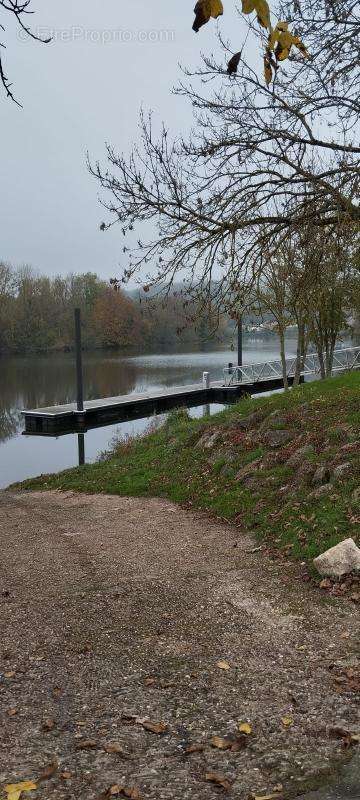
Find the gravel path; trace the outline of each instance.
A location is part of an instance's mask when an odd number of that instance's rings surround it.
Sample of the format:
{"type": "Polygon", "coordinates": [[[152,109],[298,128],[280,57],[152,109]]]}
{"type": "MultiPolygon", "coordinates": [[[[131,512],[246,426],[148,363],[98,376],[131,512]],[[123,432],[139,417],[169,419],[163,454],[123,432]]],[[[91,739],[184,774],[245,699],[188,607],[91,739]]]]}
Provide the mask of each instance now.
{"type": "Polygon", "coordinates": [[[351,752],[328,731],[336,726],[356,734],[360,730],[358,685],[359,611],[354,604],[326,599],[302,579],[298,566],[269,561],[250,537],[196,513],[186,512],[163,501],[52,493],[4,493],[0,493],[1,562],[0,567],[0,785],[27,780],[35,781],[39,787],[24,798],[87,799],[115,796],[162,800],[213,799],[225,794],[238,799],[280,792],[283,798],[301,793],[308,783],[351,752]],[[248,735],[239,732],[239,723],[249,722],[252,730],[248,735]],[[225,750],[213,746],[213,736],[219,737],[225,750]]]}

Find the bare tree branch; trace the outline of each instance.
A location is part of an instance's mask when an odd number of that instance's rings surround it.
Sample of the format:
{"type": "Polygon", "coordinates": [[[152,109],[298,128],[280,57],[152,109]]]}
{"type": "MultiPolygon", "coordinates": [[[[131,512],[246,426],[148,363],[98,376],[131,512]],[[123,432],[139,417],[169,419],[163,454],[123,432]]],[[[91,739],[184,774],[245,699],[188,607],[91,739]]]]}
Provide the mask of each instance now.
{"type": "MultiPolygon", "coordinates": [[[[42,43],[47,44],[51,41],[51,38],[43,38],[35,33],[26,22],[28,16],[34,13],[30,10],[31,0],[0,0],[0,11],[16,19],[16,23],[29,38],[42,43]]],[[[7,97],[20,107],[22,107],[20,102],[16,99],[12,89],[12,84],[5,71],[2,50],[0,50],[0,81],[5,91],[7,97]]],[[[0,29],[5,32],[5,25],[0,23],[0,29]]],[[[5,49],[6,45],[0,41],[0,48],[5,49]]]]}

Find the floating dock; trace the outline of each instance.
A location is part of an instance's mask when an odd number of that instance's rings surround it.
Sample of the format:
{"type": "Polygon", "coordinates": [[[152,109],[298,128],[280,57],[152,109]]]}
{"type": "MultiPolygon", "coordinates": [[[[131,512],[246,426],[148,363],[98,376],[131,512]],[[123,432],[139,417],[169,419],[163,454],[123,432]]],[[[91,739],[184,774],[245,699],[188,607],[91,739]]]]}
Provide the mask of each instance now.
{"type": "MultiPolygon", "coordinates": [[[[196,384],[168,388],[141,394],[132,394],[83,402],[83,410],[79,411],[76,403],[23,411],[26,435],[51,436],[59,436],[71,433],[83,434],[90,429],[147,417],[181,407],[192,407],[213,404],[233,404],[245,395],[252,395],[282,389],[283,385],[282,364],[280,360],[238,366],[229,365],[224,371],[224,381],[212,382],[208,385],[196,384]]],[[[333,355],[333,373],[360,369],[360,347],[336,349],[333,355]]],[[[300,377],[301,383],[308,376],[318,376],[320,371],[319,356],[313,353],[304,358],[300,377]]],[[[288,384],[292,385],[298,364],[295,357],[286,360],[288,384]]],[[[79,359],[82,352],[78,349],[79,359]]]]}
{"type": "Polygon", "coordinates": [[[208,388],[200,384],[195,384],[169,388],[147,393],[126,395],[94,400],[84,401],[84,411],[78,411],[75,403],[23,411],[26,435],[51,436],[59,436],[71,433],[83,433],[90,429],[137,419],[145,418],[155,414],[160,414],[172,409],[182,407],[192,407],[211,404],[234,404],[243,396],[279,389],[284,385],[281,377],[263,379],[253,383],[248,382],[226,385],[222,382],[212,382],[208,388]]]}

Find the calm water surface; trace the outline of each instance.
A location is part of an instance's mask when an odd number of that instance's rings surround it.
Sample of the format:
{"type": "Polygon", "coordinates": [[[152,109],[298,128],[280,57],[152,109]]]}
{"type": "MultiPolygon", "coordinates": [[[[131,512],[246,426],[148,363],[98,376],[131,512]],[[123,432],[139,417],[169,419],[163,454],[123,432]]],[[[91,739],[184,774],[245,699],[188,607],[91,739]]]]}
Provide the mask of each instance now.
{"type": "MultiPolygon", "coordinates": [[[[58,471],[77,464],[77,437],[71,434],[57,439],[23,436],[22,409],[39,407],[73,402],[76,396],[74,358],[71,354],[58,354],[49,356],[37,356],[5,358],[0,358],[0,487],[5,487],[13,482],[44,473],[58,471]]],[[[105,353],[85,354],[84,361],[85,399],[93,399],[180,385],[201,381],[203,371],[209,371],[213,380],[221,380],[223,367],[230,361],[236,362],[236,355],[230,350],[223,348],[219,350],[147,355],[137,355],[129,357],[105,353]]],[[[87,461],[93,461],[110,445],[115,436],[124,436],[130,434],[141,434],[149,424],[149,420],[138,420],[96,429],[88,432],[85,439],[87,461]]],[[[244,363],[259,362],[278,358],[277,339],[266,340],[245,338],[244,347],[244,363]]],[[[288,341],[288,355],[294,355],[296,346],[294,339],[288,341]]],[[[193,415],[199,415],[203,412],[202,407],[189,411],[193,415]]],[[[218,410],[219,406],[214,406],[211,410],[218,410]]]]}

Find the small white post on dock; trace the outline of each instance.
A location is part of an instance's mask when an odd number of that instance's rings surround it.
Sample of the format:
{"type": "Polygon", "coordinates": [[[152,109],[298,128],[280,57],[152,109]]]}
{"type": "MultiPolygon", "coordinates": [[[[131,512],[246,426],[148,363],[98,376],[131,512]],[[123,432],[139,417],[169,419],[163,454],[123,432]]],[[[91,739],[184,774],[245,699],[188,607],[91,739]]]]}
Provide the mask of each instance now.
{"type": "Polygon", "coordinates": [[[204,389],[209,389],[210,387],[210,373],[208,372],[203,372],[203,385],[204,389]]]}

